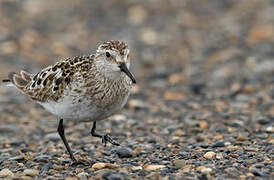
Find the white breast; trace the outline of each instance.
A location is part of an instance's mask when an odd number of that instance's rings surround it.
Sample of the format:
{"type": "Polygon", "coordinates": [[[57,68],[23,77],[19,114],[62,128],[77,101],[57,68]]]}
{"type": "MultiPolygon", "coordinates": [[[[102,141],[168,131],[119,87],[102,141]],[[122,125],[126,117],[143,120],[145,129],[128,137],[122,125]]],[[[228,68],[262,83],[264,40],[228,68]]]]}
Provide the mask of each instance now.
{"type": "Polygon", "coordinates": [[[92,103],[86,99],[78,103],[72,103],[71,99],[67,97],[57,102],[48,102],[38,103],[41,104],[45,109],[45,110],[61,118],[68,120],[72,120],[78,122],[85,122],[96,121],[105,119],[122,109],[122,107],[126,104],[129,94],[115,104],[109,109],[99,108],[96,106],[96,102],[92,103]]]}

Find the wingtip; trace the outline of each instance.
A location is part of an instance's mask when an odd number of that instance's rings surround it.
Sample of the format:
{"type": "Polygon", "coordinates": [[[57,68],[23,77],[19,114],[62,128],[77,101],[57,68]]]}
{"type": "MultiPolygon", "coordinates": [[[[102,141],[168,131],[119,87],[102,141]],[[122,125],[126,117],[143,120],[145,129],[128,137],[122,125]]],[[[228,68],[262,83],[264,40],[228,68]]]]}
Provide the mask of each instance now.
{"type": "Polygon", "coordinates": [[[9,80],[14,84],[14,75],[17,73],[13,72],[10,72],[8,75],[9,80]]]}
{"type": "Polygon", "coordinates": [[[21,77],[21,76],[14,72],[10,72],[8,75],[8,76],[10,80],[16,87],[21,88],[25,87],[28,83],[28,81],[21,77]]]}

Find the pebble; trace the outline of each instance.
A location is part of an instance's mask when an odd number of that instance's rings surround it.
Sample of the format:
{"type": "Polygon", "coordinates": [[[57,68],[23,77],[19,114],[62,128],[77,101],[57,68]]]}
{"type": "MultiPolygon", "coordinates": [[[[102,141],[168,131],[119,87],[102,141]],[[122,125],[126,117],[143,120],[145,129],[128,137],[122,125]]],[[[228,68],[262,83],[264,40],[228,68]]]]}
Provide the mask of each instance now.
{"type": "Polygon", "coordinates": [[[107,163],[98,162],[100,163],[97,163],[93,164],[91,168],[94,169],[101,169],[105,168],[106,164],[107,163]]]}
{"type": "Polygon", "coordinates": [[[255,135],[257,136],[255,137],[262,139],[267,139],[268,138],[268,134],[266,133],[260,133],[255,135]]]}
{"type": "Polygon", "coordinates": [[[213,169],[209,167],[204,167],[200,168],[200,171],[204,174],[208,174],[212,173],[213,169]]]}
{"type": "Polygon", "coordinates": [[[250,172],[256,176],[263,176],[263,174],[259,169],[255,168],[252,168],[251,167],[250,172]]]}
{"type": "Polygon", "coordinates": [[[237,137],[237,140],[240,141],[247,141],[248,139],[248,138],[245,134],[241,133],[239,133],[237,137]]]}
{"type": "Polygon", "coordinates": [[[113,169],[118,168],[118,165],[109,163],[98,162],[98,163],[93,164],[91,168],[89,169],[91,170],[95,170],[107,168],[108,169],[113,169]]]}
{"type": "Polygon", "coordinates": [[[147,107],[147,106],[143,101],[135,99],[131,99],[131,101],[130,99],[128,103],[130,108],[137,109],[142,109],[147,107]]]}
{"type": "Polygon", "coordinates": [[[182,159],[176,159],[174,160],[173,161],[173,165],[178,168],[181,168],[185,166],[186,165],[186,161],[182,159]]]}
{"type": "Polygon", "coordinates": [[[270,126],[266,128],[266,132],[273,133],[274,131],[274,127],[272,126],[270,126]]]}
{"type": "Polygon", "coordinates": [[[203,157],[207,159],[211,159],[216,157],[216,153],[212,151],[208,151],[210,152],[205,153],[203,157]]]}
{"type": "Polygon", "coordinates": [[[203,83],[194,83],[190,85],[190,88],[193,93],[197,95],[200,95],[201,94],[203,89],[205,88],[205,84],[203,83]]]}
{"type": "Polygon", "coordinates": [[[221,142],[218,142],[212,145],[212,148],[221,147],[225,147],[225,146],[224,142],[220,141],[221,142]]]}
{"type": "Polygon", "coordinates": [[[38,175],[39,173],[39,171],[35,169],[25,169],[23,172],[24,175],[33,177],[38,175]]]}
{"type": "Polygon", "coordinates": [[[138,171],[143,169],[142,166],[134,166],[130,168],[132,169],[130,170],[134,171],[138,171]]]}
{"type": "Polygon", "coordinates": [[[231,142],[227,141],[223,144],[226,146],[230,146],[231,144],[231,142]]]}
{"type": "Polygon", "coordinates": [[[145,166],[144,164],[144,169],[148,171],[158,170],[162,169],[166,167],[165,165],[152,165],[146,164],[145,166]]]}
{"type": "Polygon", "coordinates": [[[133,152],[131,148],[126,147],[122,147],[118,149],[117,150],[116,152],[120,158],[128,158],[133,157],[133,152]]]}
{"type": "Polygon", "coordinates": [[[220,159],[218,160],[223,159],[223,157],[222,153],[217,153],[216,155],[216,159],[220,159]]]}
{"type": "Polygon", "coordinates": [[[77,174],[77,177],[81,180],[87,180],[88,178],[88,173],[84,172],[79,172],[81,173],[77,174]]]}
{"type": "Polygon", "coordinates": [[[115,172],[108,172],[104,174],[103,173],[102,179],[105,180],[121,180],[122,178],[123,177],[119,174],[115,172]]]}
{"type": "Polygon", "coordinates": [[[0,172],[0,177],[10,177],[14,176],[13,172],[6,168],[4,170],[3,168],[0,172]]]}
{"type": "Polygon", "coordinates": [[[60,140],[60,137],[58,133],[50,133],[46,135],[45,138],[46,139],[47,139],[51,141],[56,141],[60,140]]]}
{"type": "Polygon", "coordinates": [[[270,121],[270,119],[264,116],[260,116],[255,119],[259,124],[264,125],[268,124],[270,121]]]}
{"type": "Polygon", "coordinates": [[[33,161],[42,162],[48,162],[50,158],[50,156],[46,155],[38,155],[40,156],[36,156],[33,160],[33,161]]]}
{"type": "Polygon", "coordinates": [[[43,174],[47,172],[51,169],[53,165],[52,162],[50,162],[46,164],[41,168],[41,174],[43,174]]]}

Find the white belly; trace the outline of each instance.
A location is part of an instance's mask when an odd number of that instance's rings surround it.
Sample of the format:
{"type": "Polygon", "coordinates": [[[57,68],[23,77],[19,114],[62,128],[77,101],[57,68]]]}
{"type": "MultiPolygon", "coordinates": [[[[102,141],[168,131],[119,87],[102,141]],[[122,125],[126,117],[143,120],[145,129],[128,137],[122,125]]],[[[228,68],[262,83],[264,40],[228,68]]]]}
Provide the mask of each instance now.
{"type": "Polygon", "coordinates": [[[107,118],[122,109],[121,108],[126,104],[129,94],[109,108],[107,109],[103,108],[99,108],[96,106],[96,102],[92,103],[88,100],[77,103],[71,103],[74,102],[70,99],[66,98],[64,98],[58,102],[50,102],[38,103],[41,104],[45,109],[45,110],[61,118],[78,122],[85,122],[102,120],[107,118]]]}

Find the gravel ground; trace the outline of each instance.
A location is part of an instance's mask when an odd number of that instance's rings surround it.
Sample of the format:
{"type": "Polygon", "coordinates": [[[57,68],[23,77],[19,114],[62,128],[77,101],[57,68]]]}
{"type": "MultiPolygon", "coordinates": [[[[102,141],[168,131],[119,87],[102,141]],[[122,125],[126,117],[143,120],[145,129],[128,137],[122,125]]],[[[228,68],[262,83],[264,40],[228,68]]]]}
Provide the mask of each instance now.
{"type": "Polygon", "coordinates": [[[99,140],[90,136],[91,123],[74,124],[66,123],[66,134],[77,158],[89,160],[90,165],[71,166],[69,157],[56,131],[58,121],[55,117],[46,112],[39,106],[12,88],[0,88],[0,178],[29,179],[64,179],[68,180],[81,179],[200,179],[274,179],[274,157],[274,4],[272,0],[205,0],[201,1],[195,0],[137,0],[79,1],[69,0],[49,1],[27,0],[2,0],[0,4],[0,79],[4,78],[8,72],[23,69],[33,73],[62,58],[93,52],[101,41],[112,39],[120,39],[128,43],[131,48],[132,69],[139,83],[133,88],[131,97],[122,112],[97,124],[99,132],[108,132],[123,145],[119,147],[111,146],[104,147],[99,140]]]}

